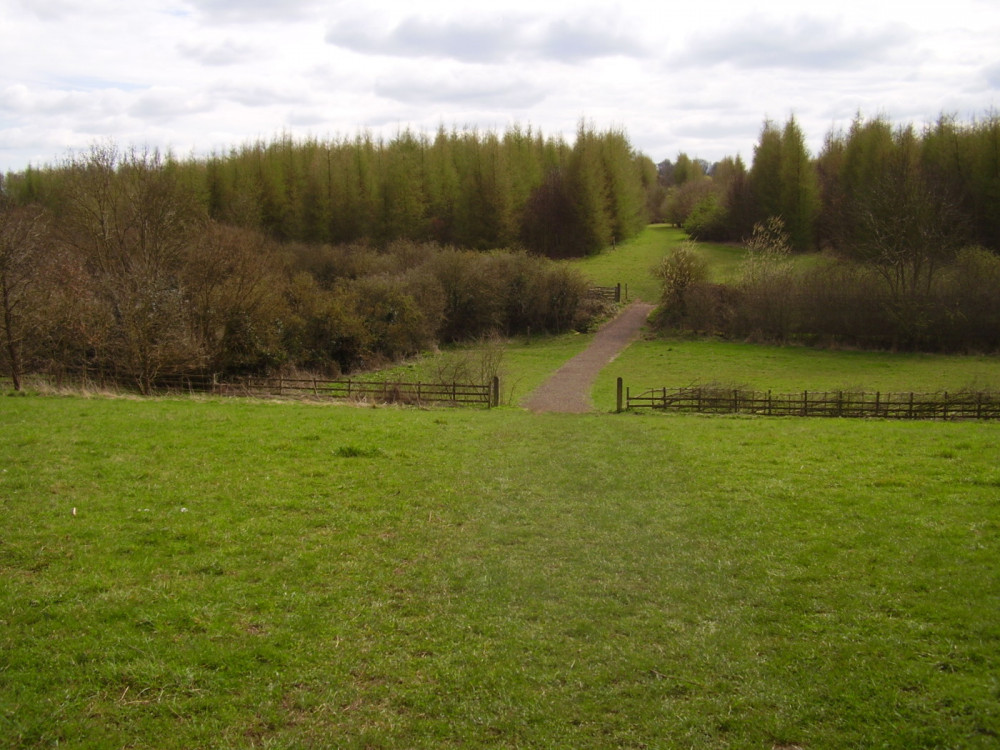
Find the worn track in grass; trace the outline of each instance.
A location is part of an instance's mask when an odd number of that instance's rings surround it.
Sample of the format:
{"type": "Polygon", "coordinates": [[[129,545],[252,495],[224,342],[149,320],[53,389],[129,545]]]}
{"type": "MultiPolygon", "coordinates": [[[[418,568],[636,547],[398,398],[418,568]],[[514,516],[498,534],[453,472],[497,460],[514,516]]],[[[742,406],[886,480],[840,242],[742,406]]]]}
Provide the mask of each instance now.
{"type": "Polygon", "coordinates": [[[599,372],[636,338],[655,305],[635,301],[616,317],[599,330],[588,348],[568,361],[539,387],[523,400],[522,405],[534,412],[586,413],[594,409],[589,398],[589,392],[599,372]]]}

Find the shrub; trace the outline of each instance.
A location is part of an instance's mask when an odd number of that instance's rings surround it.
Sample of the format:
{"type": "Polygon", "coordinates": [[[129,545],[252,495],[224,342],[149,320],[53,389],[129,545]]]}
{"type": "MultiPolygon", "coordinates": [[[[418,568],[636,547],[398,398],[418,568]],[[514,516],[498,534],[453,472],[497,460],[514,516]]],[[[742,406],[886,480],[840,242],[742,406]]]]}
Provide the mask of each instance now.
{"type": "Polygon", "coordinates": [[[703,241],[723,241],[729,236],[728,213],[725,207],[716,193],[711,193],[698,202],[683,223],[683,230],[693,239],[703,241]]]}
{"type": "Polygon", "coordinates": [[[669,328],[686,327],[690,325],[688,318],[688,307],[689,297],[695,288],[706,281],[708,277],[707,263],[696,251],[691,243],[684,243],[667,256],[663,258],[653,272],[662,284],[660,307],[657,313],[657,320],[660,327],[669,328]]]}

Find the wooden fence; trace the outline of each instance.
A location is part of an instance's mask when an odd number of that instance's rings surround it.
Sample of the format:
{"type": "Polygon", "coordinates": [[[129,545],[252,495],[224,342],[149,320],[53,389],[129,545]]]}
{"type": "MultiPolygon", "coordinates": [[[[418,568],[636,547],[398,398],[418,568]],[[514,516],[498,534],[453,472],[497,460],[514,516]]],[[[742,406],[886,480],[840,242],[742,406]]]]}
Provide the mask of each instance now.
{"type": "Polygon", "coordinates": [[[267,377],[246,377],[224,382],[218,380],[213,387],[213,392],[220,395],[270,397],[278,396],[323,398],[388,403],[416,404],[443,403],[458,405],[483,405],[488,407],[499,406],[499,378],[494,378],[491,384],[439,383],[372,381],[347,379],[339,380],[325,380],[313,378],[267,377]]]}
{"type": "Polygon", "coordinates": [[[143,384],[135,377],[104,371],[89,371],[61,372],[53,378],[54,384],[77,383],[85,387],[114,388],[123,390],[162,394],[169,393],[209,393],[226,396],[241,396],[337,399],[383,403],[422,404],[482,405],[489,407],[499,406],[499,378],[494,377],[490,384],[400,382],[350,379],[329,380],[303,377],[246,377],[223,379],[210,374],[160,375],[143,384]]]}
{"type": "MultiPolygon", "coordinates": [[[[598,286],[590,287],[588,293],[591,297],[617,303],[622,301],[622,285],[619,283],[614,286],[598,286]]],[[[626,299],[627,297],[627,284],[626,286],[626,299]]]]}
{"type": "Polygon", "coordinates": [[[631,389],[626,389],[623,399],[619,380],[618,410],[647,408],[713,414],[731,414],[735,413],[770,416],[787,416],[942,420],[980,419],[1000,419],[1000,394],[993,392],[926,393],[836,392],[804,392],[791,394],[704,387],[646,389],[632,396],[631,389]]]}

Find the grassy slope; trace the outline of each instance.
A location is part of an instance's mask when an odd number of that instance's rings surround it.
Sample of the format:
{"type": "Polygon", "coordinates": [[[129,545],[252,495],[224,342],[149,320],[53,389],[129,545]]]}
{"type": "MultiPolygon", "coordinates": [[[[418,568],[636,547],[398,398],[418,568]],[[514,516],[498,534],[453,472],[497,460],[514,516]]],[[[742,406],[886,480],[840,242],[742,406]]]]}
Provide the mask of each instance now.
{"type": "MultiPolygon", "coordinates": [[[[599,409],[614,409],[616,378],[621,375],[632,389],[714,383],[779,392],[835,390],[936,391],[967,389],[1000,389],[1000,358],[824,350],[801,347],[782,347],[707,340],[657,339],[640,341],[621,354],[599,377],[592,396],[599,409]]],[[[654,301],[658,298],[658,283],[648,272],[662,256],[686,238],[680,229],[654,224],[636,238],[602,254],[573,263],[599,284],[627,283],[632,296],[654,301]]],[[[570,335],[536,339],[529,344],[517,339],[507,345],[504,357],[504,390],[506,403],[517,403],[549,374],[590,342],[590,336],[570,335]]],[[[736,279],[743,251],[730,245],[697,244],[698,249],[708,259],[713,277],[720,281],[736,279]]],[[[433,378],[433,370],[440,365],[440,357],[432,357],[390,372],[408,377],[433,378]]],[[[445,356],[466,357],[475,370],[476,361],[475,346],[445,356]]],[[[797,262],[804,264],[816,262],[816,256],[796,256],[797,262]]]]}
{"type": "MultiPolygon", "coordinates": [[[[636,390],[662,386],[673,387],[713,383],[779,392],[799,392],[803,390],[938,391],[968,389],[1000,389],[1000,357],[956,356],[825,350],[796,347],[783,347],[708,340],[654,339],[639,341],[624,352],[599,376],[592,395],[599,408],[614,408],[617,377],[622,376],[626,384],[636,390]]],[[[659,294],[658,282],[648,273],[658,259],[686,238],[683,231],[658,224],[648,227],[638,238],[620,248],[580,262],[580,267],[603,284],[622,277],[643,291],[643,298],[655,302],[659,294]]],[[[700,243],[696,246],[708,263],[714,280],[728,283],[738,278],[743,251],[732,245],[700,243]]],[[[793,260],[801,266],[817,263],[819,255],[796,255],[793,260]]]]}
{"type": "Polygon", "coordinates": [[[782,393],[847,390],[928,392],[969,390],[1000,390],[1000,358],[993,356],[967,356],[906,353],[825,350],[791,346],[770,346],[732,342],[670,339],[637,341],[600,374],[593,393],[595,403],[607,408],[614,408],[616,380],[619,376],[634,390],[663,386],[672,387],[716,383],[729,386],[782,393]]]}
{"type": "Polygon", "coordinates": [[[640,299],[654,303],[659,298],[659,285],[650,272],[667,252],[685,239],[684,231],[665,225],[650,225],[636,237],[614,249],[609,248],[597,255],[569,262],[597,284],[611,286],[621,282],[624,291],[627,284],[630,299],[640,299]]]}
{"type": "MultiPolygon", "coordinates": [[[[501,359],[499,369],[501,381],[501,401],[505,404],[517,404],[565,362],[586,348],[594,335],[571,332],[556,336],[537,336],[530,339],[518,338],[500,343],[501,359]]],[[[398,366],[381,371],[376,376],[381,378],[431,382],[458,380],[464,382],[480,382],[484,359],[488,361],[495,346],[470,345],[449,348],[440,352],[419,357],[398,366]]]]}
{"type": "MultiPolygon", "coordinates": [[[[656,303],[660,295],[660,285],[651,272],[661,259],[673,249],[688,239],[683,230],[667,225],[650,225],[636,237],[614,249],[608,248],[598,255],[568,262],[601,286],[621,283],[628,286],[630,298],[656,303]]],[[[734,282],[739,276],[744,253],[742,248],[731,244],[697,243],[698,250],[708,263],[712,280],[721,283],[734,282]]],[[[792,257],[793,262],[803,267],[816,263],[820,256],[816,254],[800,254],[792,257]]]]}
{"type": "Polygon", "coordinates": [[[514,409],[433,411],[218,402],[6,398],[0,408],[0,742],[10,747],[53,745],[158,747],[309,746],[358,747],[991,747],[1000,735],[1000,623],[999,425],[667,417],[531,415],[514,409]]]}

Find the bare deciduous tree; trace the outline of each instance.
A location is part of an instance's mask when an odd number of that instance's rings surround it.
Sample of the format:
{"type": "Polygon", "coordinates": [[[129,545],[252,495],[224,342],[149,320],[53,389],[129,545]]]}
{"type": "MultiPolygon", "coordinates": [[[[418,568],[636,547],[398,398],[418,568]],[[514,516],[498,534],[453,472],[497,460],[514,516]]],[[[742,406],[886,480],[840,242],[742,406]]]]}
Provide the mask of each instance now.
{"type": "Polygon", "coordinates": [[[67,164],[64,196],[61,206],[60,227],[63,243],[80,255],[97,291],[97,297],[110,312],[111,330],[99,341],[101,362],[133,377],[143,391],[147,391],[160,373],[197,369],[204,358],[186,300],[181,273],[187,248],[197,239],[205,220],[193,194],[182,186],[171,167],[157,152],[131,150],[122,154],[113,144],[94,145],[87,154],[67,164]]]}
{"type": "Polygon", "coordinates": [[[3,338],[3,353],[15,390],[21,390],[24,368],[24,350],[38,321],[40,274],[39,262],[42,249],[45,226],[42,210],[33,206],[21,207],[0,203],[0,306],[2,314],[0,328],[3,338]]]}

